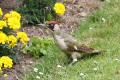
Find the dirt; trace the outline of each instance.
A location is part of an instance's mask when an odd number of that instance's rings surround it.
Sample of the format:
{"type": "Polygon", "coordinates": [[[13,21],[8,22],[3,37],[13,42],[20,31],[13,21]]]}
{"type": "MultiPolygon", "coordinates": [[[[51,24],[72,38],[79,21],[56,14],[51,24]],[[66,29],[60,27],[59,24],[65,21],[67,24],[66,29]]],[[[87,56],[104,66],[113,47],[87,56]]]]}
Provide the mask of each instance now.
{"type": "MultiPolygon", "coordinates": [[[[61,29],[64,30],[66,30],[64,31],[71,34],[74,30],[78,29],[77,28],[77,25],[81,23],[83,21],[85,21],[86,17],[90,14],[95,12],[96,10],[101,8],[101,4],[103,4],[97,0],[68,0],[63,4],[65,4],[66,10],[65,14],[62,16],[60,16],[59,20],[57,20],[60,24],[61,29]]],[[[22,31],[26,32],[26,34],[27,32],[29,37],[32,36],[39,37],[43,37],[47,35],[47,36],[50,34],[41,28],[35,26],[31,26],[27,25],[29,26],[22,28],[22,31]]]]}
{"type": "Polygon", "coordinates": [[[65,4],[66,8],[66,12],[65,12],[64,16],[62,16],[60,20],[62,28],[62,29],[66,29],[66,31],[73,32],[71,31],[77,29],[77,25],[81,23],[81,22],[86,20],[84,19],[90,14],[95,12],[97,10],[95,9],[100,9],[101,5],[100,1],[99,3],[98,0],[68,0],[65,4]]]}
{"type": "Polygon", "coordinates": [[[0,6],[3,10],[4,14],[15,9],[15,8],[19,7],[19,5],[23,2],[20,2],[20,0],[19,1],[18,3],[18,0],[0,0],[0,6]]]}
{"type": "MultiPolygon", "coordinates": [[[[77,29],[77,25],[84,21],[85,21],[86,17],[90,15],[88,14],[94,13],[96,10],[101,8],[102,3],[97,0],[66,0],[66,2],[64,3],[66,7],[66,11],[64,15],[59,17],[61,18],[58,20],[56,20],[60,23],[61,29],[62,29],[69,33],[71,33],[75,30],[77,29]]],[[[22,57],[19,63],[19,64],[14,65],[12,69],[7,70],[6,73],[9,75],[6,77],[0,76],[0,80],[26,80],[24,79],[20,79],[20,73],[26,72],[28,70],[24,67],[27,66],[31,66],[32,64],[30,63],[32,60],[31,56],[27,55],[23,55],[22,53],[19,53],[22,57]]],[[[27,33],[29,37],[33,37],[31,36],[38,37],[44,37],[49,35],[49,32],[48,32],[43,29],[42,28],[31,25],[28,25],[19,30],[22,31],[23,31],[27,33]]],[[[3,10],[4,13],[6,13],[12,10],[13,10],[18,7],[21,3],[22,2],[18,2],[15,0],[0,0],[0,6],[3,10]]],[[[64,0],[63,1],[61,0],[63,2],[64,0]]]]}
{"type": "MultiPolygon", "coordinates": [[[[61,18],[58,20],[56,20],[60,23],[61,29],[62,29],[69,33],[71,33],[75,30],[77,29],[77,25],[81,23],[83,21],[85,21],[86,17],[90,14],[95,12],[97,10],[95,9],[100,9],[101,5],[101,2],[97,0],[66,0],[65,4],[64,2],[64,0],[61,0],[61,3],[62,1],[65,5],[66,9],[66,11],[64,15],[59,17],[61,18]]],[[[28,25],[24,27],[19,31],[23,31],[27,33],[29,37],[33,36],[37,37],[41,37],[48,36],[49,34],[49,33],[42,29],[38,27],[32,25],[28,25]]],[[[0,7],[3,9],[4,13],[8,12],[15,9],[15,8],[19,6],[22,2],[19,2],[15,0],[0,0],[0,7]]]]}

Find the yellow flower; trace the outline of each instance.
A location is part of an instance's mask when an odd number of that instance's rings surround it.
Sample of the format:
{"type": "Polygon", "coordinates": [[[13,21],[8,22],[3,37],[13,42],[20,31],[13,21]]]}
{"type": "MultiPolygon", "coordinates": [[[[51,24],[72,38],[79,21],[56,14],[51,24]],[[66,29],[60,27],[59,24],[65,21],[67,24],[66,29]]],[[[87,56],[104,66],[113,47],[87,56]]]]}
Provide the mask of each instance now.
{"type": "Polygon", "coordinates": [[[2,72],[1,66],[0,68],[0,72],[2,72]]]}
{"type": "Polygon", "coordinates": [[[0,18],[3,14],[2,9],[0,7],[0,18]]]}
{"type": "Polygon", "coordinates": [[[2,67],[2,62],[0,62],[0,67],[2,67]]]}
{"type": "Polygon", "coordinates": [[[17,40],[15,36],[14,35],[10,35],[9,37],[8,35],[8,41],[9,47],[13,47],[12,48],[16,45],[17,45],[17,40]]]}
{"type": "Polygon", "coordinates": [[[57,3],[54,5],[54,9],[58,15],[63,15],[65,11],[65,6],[61,3],[57,3]]]}
{"type": "Polygon", "coordinates": [[[2,56],[0,59],[0,60],[4,65],[5,68],[11,68],[13,65],[12,59],[7,56],[2,56]]]}
{"type": "Polygon", "coordinates": [[[1,66],[2,68],[2,62],[0,60],[0,72],[2,72],[1,66]]]}
{"type": "MultiPolygon", "coordinates": [[[[7,56],[2,56],[0,59],[0,72],[2,72],[2,68],[4,64],[4,68],[11,68],[13,65],[12,59],[7,56]]],[[[5,76],[7,76],[6,73],[5,76]]]]}
{"type": "Polygon", "coordinates": [[[9,20],[7,19],[11,17],[10,13],[8,13],[4,15],[3,20],[5,21],[9,20]]]}
{"type": "Polygon", "coordinates": [[[21,19],[21,15],[17,12],[15,11],[11,11],[11,12],[4,15],[3,20],[7,21],[9,18],[13,18],[13,17],[18,19],[19,21],[21,19]]]}
{"type": "Polygon", "coordinates": [[[12,11],[11,13],[10,11],[10,15],[13,17],[16,17],[19,21],[21,19],[21,15],[17,12],[16,11],[12,11]]]}
{"type": "Polygon", "coordinates": [[[2,32],[0,32],[0,43],[5,44],[5,42],[6,42],[8,38],[6,34],[2,32]]]}
{"type": "Polygon", "coordinates": [[[8,23],[9,28],[14,29],[12,30],[17,30],[21,28],[21,26],[20,22],[21,16],[18,12],[14,11],[11,11],[11,12],[4,15],[3,20],[8,23]]]}
{"type": "Polygon", "coordinates": [[[26,33],[24,32],[18,32],[17,35],[18,40],[20,37],[20,41],[25,45],[26,45],[26,42],[30,40],[29,39],[26,33]]]}
{"type": "Polygon", "coordinates": [[[5,21],[1,20],[0,21],[0,29],[3,29],[4,25],[6,28],[7,25],[5,21]]]}
{"type": "Polygon", "coordinates": [[[8,25],[11,29],[16,30],[20,29],[21,27],[20,22],[21,21],[14,17],[10,17],[12,18],[8,18],[8,25]]]}
{"type": "Polygon", "coordinates": [[[9,76],[6,74],[4,74],[4,77],[9,76]]]}

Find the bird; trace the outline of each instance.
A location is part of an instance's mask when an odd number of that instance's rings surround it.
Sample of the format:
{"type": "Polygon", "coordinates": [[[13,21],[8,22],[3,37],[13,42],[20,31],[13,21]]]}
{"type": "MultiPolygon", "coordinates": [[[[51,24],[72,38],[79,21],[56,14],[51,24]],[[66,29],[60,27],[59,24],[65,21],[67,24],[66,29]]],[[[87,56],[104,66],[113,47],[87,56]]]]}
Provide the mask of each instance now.
{"type": "Polygon", "coordinates": [[[87,45],[84,43],[82,43],[80,42],[71,35],[66,33],[61,30],[58,22],[56,21],[50,21],[45,24],[38,24],[38,25],[43,27],[47,29],[49,29],[49,30],[52,35],[54,39],[54,41],[56,45],[61,51],[67,55],[67,56],[72,58],[72,62],[69,64],[71,65],[75,64],[78,60],[79,59],[86,54],[95,53],[102,53],[102,50],[97,50],[89,47],[89,45],[87,45]]]}

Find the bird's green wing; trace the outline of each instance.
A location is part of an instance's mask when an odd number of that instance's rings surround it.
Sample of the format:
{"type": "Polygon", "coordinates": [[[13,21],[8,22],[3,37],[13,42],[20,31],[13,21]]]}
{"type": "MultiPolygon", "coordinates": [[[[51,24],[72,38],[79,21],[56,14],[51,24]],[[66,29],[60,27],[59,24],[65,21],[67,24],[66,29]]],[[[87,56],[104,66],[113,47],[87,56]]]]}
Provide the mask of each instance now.
{"type": "Polygon", "coordinates": [[[69,42],[70,41],[66,41],[66,44],[68,48],[68,50],[72,51],[76,51],[82,53],[101,53],[102,51],[101,50],[97,50],[92,48],[90,48],[84,44],[78,42],[74,44],[75,43],[71,43],[71,41],[69,42]]]}
{"type": "Polygon", "coordinates": [[[76,39],[70,35],[68,34],[63,34],[65,35],[61,35],[64,40],[64,41],[67,46],[69,51],[76,51],[82,53],[100,53],[101,51],[100,50],[96,50],[92,48],[89,48],[89,45],[85,44],[86,43],[81,43],[76,39]]]}
{"type": "Polygon", "coordinates": [[[85,44],[81,43],[77,41],[75,42],[71,40],[66,40],[68,39],[64,40],[68,48],[68,50],[72,51],[76,51],[82,53],[100,53],[101,51],[93,49],[94,48],[89,48],[89,46],[85,44]]]}

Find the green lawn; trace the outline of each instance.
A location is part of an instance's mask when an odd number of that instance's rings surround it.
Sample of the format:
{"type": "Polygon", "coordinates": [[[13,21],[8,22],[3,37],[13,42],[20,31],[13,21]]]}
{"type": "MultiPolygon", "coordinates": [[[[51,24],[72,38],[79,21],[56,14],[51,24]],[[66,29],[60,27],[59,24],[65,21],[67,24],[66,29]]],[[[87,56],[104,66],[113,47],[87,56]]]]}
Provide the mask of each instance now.
{"type": "Polygon", "coordinates": [[[51,48],[50,49],[49,54],[41,58],[40,59],[38,62],[36,62],[34,66],[30,67],[31,72],[24,74],[24,79],[29,80],[120,80],[120,74],[117,74],[117,73],[120,69],[120,0],[111,0],[111,2],[105,2],[104,5],[101,10],[97,11],[96,13],[91,15],[86,21],[86,22],[80,24],[77,31],[72,35],[81,41],[88,41],[90,37],[91,38],[96,39],[91,42],[91,47],[94,48],[104,50],[106,51],[100,55],[92,56],[87,56],[83,58],[78,62],[75,65],[71,66],[68,65],[68,60],[66,56],[60,51],[59,50],[55,45],[51,48]],[[38,68],[38,72],[34,72],[33,68],[38,68]],[[40,79],[35,78],[39,75],[40,79]],[[56,66],[60,65],[63,67],[58,67],[56,66]],[[44,74],[39,74],[39,72],[41,72],[44,74]]]}

